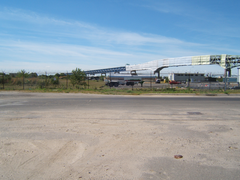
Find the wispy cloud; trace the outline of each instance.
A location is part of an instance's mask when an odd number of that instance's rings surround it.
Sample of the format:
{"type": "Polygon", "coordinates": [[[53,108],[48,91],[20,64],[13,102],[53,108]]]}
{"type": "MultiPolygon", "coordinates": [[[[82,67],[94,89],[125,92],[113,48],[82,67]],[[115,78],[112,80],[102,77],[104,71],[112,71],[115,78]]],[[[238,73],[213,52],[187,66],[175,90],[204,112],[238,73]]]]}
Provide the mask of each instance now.
{"type": "MultiPolygon", "coordinates": [[[[61,44],[37,43],[21,41],[1,41],[0,44],[1,61],[0,63],[2,68],[7,69],[12,69],[16,68],[23,69],[30,69],[31,66],[36,70],[42,70],[46,68],[46,67],[51,68],[52,71],[56,71],[60,70],[69,71],[74,67],[79,67],[86,70],[89,69],[102,68],[118,66],[122,66],[128,63],[133,64],[137,64],[140,62],[144,62],[152,60],[166,57],[166,56],[153,53],[149,52],[150,53],[139,52],[129,53],[104,49],[94,47],[80,46],[82,45],[61,44]]],[[[179,55],[183,55],[184,51],[180,52],[179,50],[179,55]]],[[[184,53],[190,53],[189,51],[184,53]]]]}
{"type": "Polygon", "coordinates": [[[72,25],[87,28],[94,28],[94,27],[89,25],[89,24],[77,21],[69,21],[61,20],[43,15],[35,13],[36,12],[28,11],[20,9],[6,8],[6,7],[0,9],[0,19],[15,21],[19,21],[26,22],[34,24],[42,25],[47,24],[55,25],[70,26],[72,25]]]}
{"type": "Polygon", "coordinates": [[[93,54],[94,53],[100,55],[98,54],[109,55],[118,55],[125,56],[130,54],[112,51],[98,48],[83,46],[78,45],[62,44],[50,44],[38,43],[19,41],[2,41],[4,42],[0,42],[0,47],[3,47],[16,50],[17,49],[22,52],[26,52],[26,51],[30,52],[46,54],[52,55],[56,55],[56,54],[64,56],[68,56],[85,57],[89,54],[93,54]]]}
{"type": "Polygon", "coordinates": [[[141,46],[151,44],[156,45],[165,44],[163,45],[170,44],[179,44],[183,45],[184,44],[188,45],[194,43],[190,43],[174,38],[151,34],[122,31],[113,30],[104,28],[99,26],[71,20],[59,20],[54,18],[50,18],[45,16],[41,16],[35,13],[31,12],[27,12],[20,10],[14,10],[5,8],[4,11],[0,11],[0,19],[11,21],[20,21],[25,23],[24,26],[20,26],[16,25],[16,29],[24,29],[31,33],[41,34],[45,36],[50,36],[54,37],[55,36],[68,37],[72,38],[85,39],[93,43],[103,44],[110,43],[115,44],[119,44],[133,46],[141,46]]]}
{"type": "Polygon", "coordinates": [[[140,5],[142,6],[142,7],[150,9],[161,12],[161,13],[165,13],[180,14],[182,15],[188,11],[185,11],[184,6],[182,6],[182,2],[175,2],[173,3],[169,1],[163,1],[159,2],[160,1],[152,3],[150,2],[149,4],[149,2],[145,4],[140,5]]]}

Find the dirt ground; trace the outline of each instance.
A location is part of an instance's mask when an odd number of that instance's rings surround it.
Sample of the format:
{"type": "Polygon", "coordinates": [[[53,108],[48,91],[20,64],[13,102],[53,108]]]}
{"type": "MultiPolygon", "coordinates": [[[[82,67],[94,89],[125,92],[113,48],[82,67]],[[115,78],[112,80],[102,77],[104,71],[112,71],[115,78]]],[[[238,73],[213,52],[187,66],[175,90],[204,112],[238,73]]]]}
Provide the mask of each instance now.
{"type": "Polygon", "coordinates": [[[0,92],[0,179],[85,179],[185,179],[240,179],[240,97],[216,97],[176,96],[172,97],[164,96],[113,96],[78,94],[65,94],[5,92],[0,92]],[[182,159],[175,159],[173,155],[183,155],[182,159]]]}

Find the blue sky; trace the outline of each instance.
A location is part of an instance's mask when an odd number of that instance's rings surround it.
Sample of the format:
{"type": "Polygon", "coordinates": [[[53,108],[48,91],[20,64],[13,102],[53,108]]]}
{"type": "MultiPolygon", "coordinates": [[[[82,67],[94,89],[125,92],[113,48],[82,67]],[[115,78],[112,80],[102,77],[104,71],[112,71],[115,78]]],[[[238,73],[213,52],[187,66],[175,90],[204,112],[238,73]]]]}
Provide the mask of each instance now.
{"type": "MultiPolygon", "coordinates": [[[[85,70],[112,67],[123,66],[126,64],[139,64],[154,60],[165,58],[217,54],[225,54],[240,55],[240,47],[239,43],[240,37],[240,26],[239,21],[240,17],[239,8],[240,2],[235,0],[220,0],[222,1],[210,0],[192,1],[184,0],[72,0],[0,0],[0,71],[11,72],[18,71],[24,69],[28,71],[45,72],[63,72],[70,71],[77,67],[85,70]]],[[[182,72],[204,72],[223,73],[223,68],[216,66],[197,66],[193,67],[184,67],[163,69],[167,72],[173,71],[182,72]]],[[[232,72],[236,74],[236,67],[232,72]]]]}

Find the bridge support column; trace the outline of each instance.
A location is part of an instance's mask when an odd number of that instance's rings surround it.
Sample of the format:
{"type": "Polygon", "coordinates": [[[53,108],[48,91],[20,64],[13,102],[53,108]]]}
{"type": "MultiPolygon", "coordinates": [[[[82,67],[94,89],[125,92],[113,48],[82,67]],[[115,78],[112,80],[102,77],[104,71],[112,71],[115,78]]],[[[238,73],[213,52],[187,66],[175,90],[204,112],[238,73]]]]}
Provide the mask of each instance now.
{"type": "Polygon", "coordinates": [[[161,83],[160,74],[160,70],[156,71],[155,70],[154,74],[157,73],[157,77],[160,81],[158,82],[161,83]]]}
{"type": "Polygon", "coordinates": [[[240,84],[240,68],[236,69],[238,70],[237,81],[239,87],[240,84]]]}
{"type": "Polygon", "coordinates": [[[157,73],[158,77],[157,75],[158,79],[160,79],[160,71],[158,71],[157,73]]]}
{"type": "Polygon", "coordinates": [[[228,72],[228,77],[231,77],[231,69],[229,67],[228,72]]]}
{"type": "Polygon", "coordinates": [[[133,70],[129,73],[131,73],[131,75],[137,75],[136,70],[133,70]]]}
{"type": "Polygon", "coordinates": [[[161,83],[160,75],[160,71],[164,68],[166,68],[168,67],[165,66],[161,67],[155,70],[154,73],[154,74],[157,73],[158,75],[158,80],[159,78],[161,83]]]}
{"type": "Polygon", "coordinates": [[[227,68],[229,69],[225,69],[224,75],[225,81],[225,87],[224,88],[226,92],[226,84],[228,83],[229,86],[230,82],[227,82],[227,77],[231,77],[231,68],[227,68]]]}
{"type": "Polygon", "coordinates": [[[227,77],[231,77],[231,69],[229,68],[227,69],[225,69],[224,76],[227,77]]]}

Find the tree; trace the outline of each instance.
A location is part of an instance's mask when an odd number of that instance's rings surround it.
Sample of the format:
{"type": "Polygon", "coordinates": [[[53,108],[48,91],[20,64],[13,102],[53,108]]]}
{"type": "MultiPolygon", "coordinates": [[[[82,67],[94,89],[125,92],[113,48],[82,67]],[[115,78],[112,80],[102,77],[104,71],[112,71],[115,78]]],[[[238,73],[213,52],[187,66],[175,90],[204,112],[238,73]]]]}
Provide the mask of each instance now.
{"type": "Polygon", "coordinates": [[[4,89],[4,85],[5,79],[4,80],[5,73],[0,73],[0,77],[1,75],[2,79],[0,79],[0,81],[3,85],[3,89],[4,89]]]}
{"type": "Polygon", "coordinates": [[[72,70],[72,75],[70,76],[70,80],[73,86],[78,85],[84,85],[85,81],[84,83],[86,76],[86,75],[83,70],[82,72],[81,69],[77,68],[74,70],[72,70]]]}
{"type": "Polygon", "coordinates": [[[28,74],[25,70],[21,70],[21,71],[17,73],[18,78],[19,77],[22,77],[23,81],[23,90],[24,88],[24,78],[28,77],[29,76],[29,72],[28,74]]]}
{"type": "Polygon", "coordinates": [[[61,76],[59,75],[61,74],[57,73],[54,75],[59,78],[61,76]]]}
{"type": "Polygon", "coordinates": [[[22,70],[18,72],[17,75],[19,77],[25,77],[25,78],[29,76],[29,72],[28,74],[25,70],[22,70]]]}
{"type": "Polygon", "coordinates": [[[167,83],[169,82],[169,78],[167,77],[165,77],[166,84],[167,83]]]}
{"type": "Polygon", "coordinates": [[[66,74],[64,73],[60,73],[60,76],[66,76],[66,74]]]}
{"type": "Polygon", "coordinates": [[[31,77],[38,77],[38,74],[37,73],[33,73],[33,72],[28,75],[31,77]]]}
{"type": "Polygon", "coordinates": [[[102,81],[104,81],[105,76],[102,76],[101,74],[100,79],[102,81]]]}
{"type": "Polygon", "coordinates": [[[142,88],[143,86],[144,81],[141,81],[139,82],[141,85],[142,88]]]}
{"type": "Polygon", "coordinates": [[[56,76],[51,78],[51,83],[55,85],[59,85],[59,77],[55,75],[56,76]]]}

